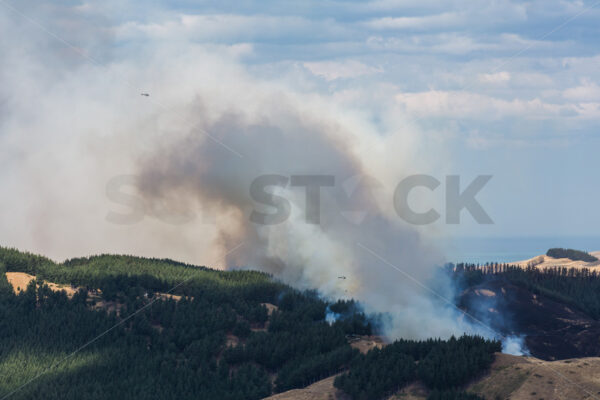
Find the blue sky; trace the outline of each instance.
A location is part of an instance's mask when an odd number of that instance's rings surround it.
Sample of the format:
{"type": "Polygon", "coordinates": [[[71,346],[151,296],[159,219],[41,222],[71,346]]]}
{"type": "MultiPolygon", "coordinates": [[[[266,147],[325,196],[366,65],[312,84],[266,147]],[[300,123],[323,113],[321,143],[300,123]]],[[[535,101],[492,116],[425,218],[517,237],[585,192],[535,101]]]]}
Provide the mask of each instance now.
{"type": "MultiPolygon", "coordinates": [[[[591,1],[415,1],[319,2],[291,2],[239,3],[234,6],[176,6],[165,24],[176,32],[180,27],[193,40],[232,45],[248,42],[252,50],[241,59],[256,68],[258,74],[286,73],[290,70],[305,70],[309,88],[335,94],[355,90],[371,98],[370,90],[375,87],[396,100],[421,129],[449,137],[455,171],[467,179],[482,172],[495,175],[484,198],[496,223],[493,227],[470,226],[465,234],[592,234],[596,232],[600,217],[596,203],[599,193],[595,160],[599,146],[597,129],[600,116],[600,41],[600,12],[591,1]],[[200,15],[184,30],[183,17],[179,14],[200,15]]],[[[379,107],[367,100],[364,107],[379,107]]],[[[148,22],[141,19],[139,30],[148,22]]]]}
{"type": "MultiPolygon", "coordinates": [[[[203,73],[214,71],[205,81],[227,86],[228,76],[244,75],[244,82],[254,81],[347,110],[360,128],[363,124],[382,136],[406,135],[414,163],[405,172],[430,174],[441,180],[448,174],[459,174],[466,184],[482,173],[494,176],[478,197],[495,224],[478,226],[467,214],[459,226],[431,227],[440,234],[466,236],[595,235],[600,222],[597,200],[600,195],[596,162],[599,147],[600,97],[600,5],[592,1],[425,0],[331,1],[140,2],[126,1],[83,2],[79,1],[44,2],[0,0],[0,48],[5,56],[0,62],[0,136],[4,149],[15,148],[3,156],[3,169],[36,169],[13,150],[23,147],[34,120],[46,121],[27,109],[37,104],[48,112],[71,112],[68,97],[89,99],[89,104],[79,104],[86,113],[105,116],[101,125],[114,118],[114,110],[105,110],[103,89],[111,88],[113,104],[123,99],[119,86],[158,90],[150,78],[167,75],[170,59],[192,60],[203,73]],[[207,58],[194,56],[199,48],[207,58]]],[[[170,91],[192,94],[194,86],[174,76],[168,81],[170,91]]],[[[4,185],[20,180],[5,174],[0,176],[4,185]]],[[[439,205],[441,193],[434,193],[432,202],[439,205]]],[[[70,143],[67,135],[53,140],[70,143]]],[[[31,210],[23,213],[23,221],[31,217],[31,210]]]]}
{"type": "Polygon", "coordinates": [[[600,23],[600,9],[591,1],[493,1],[256,2],[210,3],[183,2],[148,12],[128,22],[120,21],[125,41],[166,40],[184,39],[221,46],[246,46],[239,59],[259,76],[275,78],[294,75],[301,90],[318,91],[335,96],[355,92],[376,120],[380,104],[394,101],[421,130],[447,138],[453,169],[468,181],[477,174],[493,174],[494,178],[481,196],[496,223],[492,227],[465,223],[456,233],[501,235],[524,234],[594,234],[600,221],[596,200],[600,192],[595,164],[600,116],[600,23]],[[373,100],[373,88],[383,99],[373,100]]]}

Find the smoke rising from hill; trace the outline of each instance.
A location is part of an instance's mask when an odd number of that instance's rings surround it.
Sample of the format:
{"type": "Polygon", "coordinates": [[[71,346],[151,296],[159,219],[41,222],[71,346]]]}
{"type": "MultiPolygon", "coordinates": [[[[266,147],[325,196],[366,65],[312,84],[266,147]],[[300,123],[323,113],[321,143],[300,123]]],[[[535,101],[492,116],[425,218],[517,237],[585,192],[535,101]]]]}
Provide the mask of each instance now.
{"type": "MultiPolygon", "coordinates": [[[[363,140],[386,140],[379,137],[360,137],[361,133],[345,129],[325,114],[301,112],[303,107],[278,92],[279,105],[273,97],[259,110],[259,115],[245,113],[241,110],[229,111],[213,119],[200,112],[195,115],[197,121],[186,135],[163,146],[154,154],[148,154],[137,164],[140,194],[149,202],[162,202],[166,196],[192,198],[202,205],[205,214],[213,215],[218,235],[214,243],[221,250],[227,266],[246,266],[264,270],[285,281],[301,288],[317,288],[326,296],[357,298],[365,303],[368,311],[389,312],[393,315],[389,327],[390,334],[413,337],[437,335],[444,336],[463,331],[455,312],[396,269],[401,270],[417,281],[429,286],[435,266],[441,265],[442,258],[423,236],[413,228],[404,224],[384,203],[392,183],[374,182],[365,177],[377,176],[376,165],[369,154],[362,155],[351,143],[363,140]],[[254,178],[271,173],[286,176],[331,174],[338,184],[321,189],[320,224],[311,224],[306,221],[305,188],[287,186],[278,188],[277,193],[292,203],[292,214],[284,223],[273,225],[262,225],[252,222],[249,217],[253,209],[262,207],[250,198],[249,188],[254,178]],[[204,132],[233,148],[244,157],[238,157],[209,139],[204,132]],[[350,194],[343,189],[353,182],[353,189],[350,194]],[[236,251],[225,254],[240,243],[244,244],[236,251]],[[358,219],[348,218],[359,213],[358,219]]],[[[403,160],[386,167],[402,171],[403,160]]],[[[190,109],[202,110],[203,106],[191,104],[190,109]]],[[[442,296],[453,298],[449,291],[442,296]]]]}
{"type": "MultiPolygon", "coordinates": [[[[391,337],[424,338],[476,331],[453,309],[414,281],[430,286],[443,258],[428,241],[424,230],[404,224],[392,208],[393,189],[403,176],[430,171],[429,160],[422,152],[425,146],[420,133],[400,118],[394,106],[382,100],[380,114],[375,117],[356,104],[326,94],[297,90],[288,80],[268,81],[258,79],[236,63],[233,49],[208,50],[192,45],[183,53],[171,48],[158,48],[144,58],[124,57],[99,66],[69,60],[41,69],[48,55],[25,35],[19,43],[2,43],[1,89],[0,140],[3,152],[1,178],[6,195],[0,199],[0,222],[11,229],[1,232],[0,242],[61,258],[103,252],[128,253],[173,258],[216,267],[245,267],[263,270],[299,288],[316,288],[325,296],[355,298],[363,302],[368,312],[389,312],[387,331],[391,337]],[[291,216],[279,225],[259,225],[248,219],[254,209],[270,212],[250,197],[250,186],[257,176],[331,175],[336,184],[321,189],[321,223],[306,223],[305,188],[287,185],[275,191],[291,203],[291,216]],[[41,51],[20,52],[15,49],[22,45],[41,51]],[[141,97],[139,87],[151,95],[141,97]]],[[[454,290],[447,282],[435,281],[435,291],[450,300],[454,290]]]]}

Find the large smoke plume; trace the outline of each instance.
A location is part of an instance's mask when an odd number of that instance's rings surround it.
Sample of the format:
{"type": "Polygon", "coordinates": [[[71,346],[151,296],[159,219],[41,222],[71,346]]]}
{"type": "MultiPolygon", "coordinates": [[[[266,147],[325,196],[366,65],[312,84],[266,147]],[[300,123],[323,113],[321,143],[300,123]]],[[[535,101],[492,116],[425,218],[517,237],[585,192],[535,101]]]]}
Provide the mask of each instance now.
{"type": "MultiPolygon", "coordinates": [[[[318,288],[322,294],[330,296],[353,296],[364,302],[370,311],[390,312],[394,317],[389,331],[407,336],[446,335],[461,332],[456,315],[445,304],[437,302],[418,284],[431,285],[433,267],[441,265],[442,260],[433,247],[414,229],[401,223],[399,217],[389,210],[392,196],[385,183],[373,182],[377,172],[371,169],[369,155],[363,157],[352,144],[359,140],[351,128],[342,126],[324,115],[302,112],[302,107],[282,93],[273,93],[259,110],[252,114],[234,108],[213,119],[207,116],[202,105],[194,103],[187,107],[195,111],[193,128],[179,138],[144,156],[136,165],[140,193],[147,202],[158,202],[160,207],[168,197],[193,199],[202,207],[205,218],[214,217],[207,229],[215,229],[218,233],[213,243],[219,250],[228,266],[247,266],[267,271],[286,282],[302,288],[318,288]],[[337,182],[337,186],[322,189],[320,224],[307,224],[305,191],[299,188],[281,187],[277,193],[292,203],[292,214],[287,221],[274,225],[263,225],[252,222],[249,217],[253,209],[262,206],[251,199],[249,188],[255,177],[274,173],[282,176],[315,175],[332,175],[337,182]],[[218,143],[225,143],[243,157],[239,157],[218,143]]],[[[386,166],[391,169],[400,168],[397,162],[386,166]]],[[[448,292],[443,297],[452,297],[448,292]]]]}
{"type": "MultiPolygon", "coordinates": [[[[353,297],[364,303],[367,311],[389,313],[388,335],[416,338],[447,335],[476,330],[440,298],[452,299],[452,287],[437,279],[434,296],[429,289],[443,258],[428,241],[426,231],[402,223],[392,206],[393,189],[404,175],[430,172],[434,158],[425,156],[425,148],[438,155],[415,129],[402,119],[392,104],[382,100],[376,116],[352,93],[328,95],[294,83],[297,76],[269,80],[257,78],[235,61],[240,48],[205,49],[191,44],[183,49],[157,46],[151,53],[115,54],[113,60],[99,66],[77,56],[55,57],[26,32],[16,43],[1,42],[3,59],[0,65],[0,134],[3,195],[0,199],[1,243],[62,258],[101,252],[129,253],[172,258],[223,268],[245,267],[263,270],[299,288],[316,288],[326,297],[353,297]],[[255,178],[265,174],[334,176],[335,186],[322,189],[321,220],[318,225],[305,222],[305,189],[288,185],[276,191],[293,205],[290,217],[279,225],[259,225],[248,219],[253,210],[269,211],[250,197],[250,186],[255,178]],[[140,96],[140,91],[149,92],[151,97],[140,96]]],[[[21,29],[7,20],[2,29],[21,29]]]]}

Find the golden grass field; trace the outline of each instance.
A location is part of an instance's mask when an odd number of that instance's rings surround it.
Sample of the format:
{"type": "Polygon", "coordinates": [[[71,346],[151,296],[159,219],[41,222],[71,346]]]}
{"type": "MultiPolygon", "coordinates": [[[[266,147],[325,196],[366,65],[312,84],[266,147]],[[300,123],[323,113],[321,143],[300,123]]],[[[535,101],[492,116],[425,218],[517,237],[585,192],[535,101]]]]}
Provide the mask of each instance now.
{"type": "MultiPolygon", "coordinates": [[[[6,275],[8,281],[12,286],[16,294],[17,294],[21,291],[26,289],[29,283],[37,277],[25,273],[17,272],[7,272],[6,275]]],[[[69,285],[61,285],[50,282],[44,282],[54,291],[59,291],[64,290],[69,298],[73,296],[77,292],[77,288],[75,288],[69,285]]]]}

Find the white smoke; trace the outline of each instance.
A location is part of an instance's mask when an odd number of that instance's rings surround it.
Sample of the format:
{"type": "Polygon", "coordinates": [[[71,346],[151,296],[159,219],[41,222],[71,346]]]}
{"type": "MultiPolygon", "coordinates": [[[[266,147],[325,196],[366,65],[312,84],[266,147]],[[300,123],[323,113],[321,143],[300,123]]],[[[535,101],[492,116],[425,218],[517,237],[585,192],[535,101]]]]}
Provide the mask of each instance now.
{"type": "MultiPolygon", "coordinates": [[[[0,223],[7,228],[0,233],[1,244],[41,252],[57,259],[103,252],[125,253],[172,258],[215,267],[249,267],[272,272],[277,278],[300,288],[317,288],[324,296],[354,298],[364,303],[366,312],[385,312],[392,315],[386,326],[389,337],[425,338],[477,331],[439,298],[452,299],[451,285],[437,281],[435,296],[427,288],[444,259],[429,242],[425,231],[402,223],[392,207],[393,187],[406,175],[431,172],[430,162],[441,157],[400,115],[391,103],[382,102],[378,116],[370,115],[346,99],[301,88],[291,79],[259,80],[236,60],[236,48],[209,49],[193,44],[154,44],[151,52],[127,54],[119,51],[100,65],[77,59],[68,48],[66,61],[56,55],[66,49],[45,51],[46,33],[25,31],[14,41],[0,41],[0,107],[0,144],[3,154],[0,175],[4,195],[0,199],[0,223]],[[249,221],[251,211],[260,207],[248,196],[251,182],[263,174],[294,175],[333,175],[336,186],[322,189],[321,224],[305,223],[305,190],[288,186],[277,193],[290,201],[293,213],[286,222],[271,226],[257,225],[249,221]],[[113,182],[118,190],[106,189],[113,182]]],[[[3,38],[21,28],[4,16],[0,29],[3,38]]]]}
{"type": "Polygon", "coordinates": [[[326,310],[325,319],[326,322],[331,325],[335,323],[339,318],[341,315],[338,313],[333,312],[328,306],[326,310]]]}
{"type": "Polygon", "coordinates": [[[530,354],[525,343],[525,336],[505,336],[502,340],[502,352],[506,354],[516,355],[517,356],[530,355],[530,354]]]}

